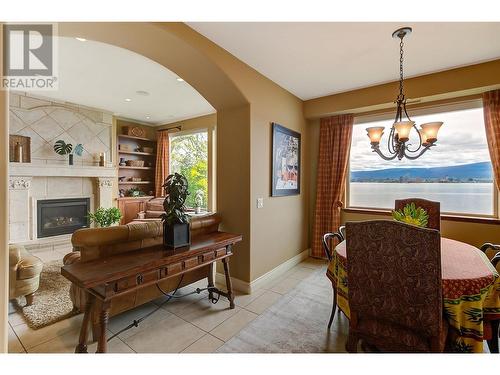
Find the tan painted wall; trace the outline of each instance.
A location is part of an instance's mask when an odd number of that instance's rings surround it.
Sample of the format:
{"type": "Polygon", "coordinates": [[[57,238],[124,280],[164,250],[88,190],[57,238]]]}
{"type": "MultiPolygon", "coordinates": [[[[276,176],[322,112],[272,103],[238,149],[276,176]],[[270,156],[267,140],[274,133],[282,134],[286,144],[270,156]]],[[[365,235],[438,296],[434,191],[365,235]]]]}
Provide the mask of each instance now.
{"type": "MultiPolygon", "coordinates": [[[[0,138],[3,142],[0,154],[0,249],[0,353],[6,353],[8,350],[8,293],[8,220],[8,148],[8,114],[9,110],[8,95],[7,91],[0,90],[0,138]]],[[[3,44],[2,25],[0,22],[0,72],[3,72],[3,44]]]]}
{"type": "MultiPolygon", "coordinates": [[[[250,274],[242,280],[247,281],[254,280],[304,250],[308,248],[308,182],[308,161],[306,149],[307,130],[302,111],[302,101],[236,58],[201,35],[181,24],[169,24],[168,28],[184,38],[218,64],[248,100],[250,104],[250,173],[251,189],[247,203],[250,214],[250,256],[248,260],[250,265],[250,274]],[[271,122],[278,122],[284,126],[300,132],[303,138],[302,149],[302,175],[301,192],[300,196],[280,197],[270,198],[271,122]],[[264,197],[264,206],[261,210],[256,208],[256,197],[264,197]]],[[[222,190],[227,183],[233,183],[241,188],[242,192],[247,189],[241,181],[234,181],[236,176],[223,170],[218,163],[218,202],[223,195],[222,190]]],[[[218,157],[222,159],[224,152],[221,148],[228,147],[226,141],[239,143],[248,136],[247,129],[242,128],[241,131],[234,129],[231,139],[219,140],[218,144],[219,152],[218,157]]],[[[245,158],[244,149],[240,149],[239,154],[245,158]]],[[[247,216],[246,212],[238,211],[241,216],[247,216]]],[[[219,123],[217,133],[221,135],[219,123]]]]}
{"type": "MultiPolygon", "coordinates": [[[[405,92],[408,99],[420,99],[421,102],[438,100],[475,94],[500,87],[500,59],[493,61],[421,76],[404,80],[405,92]]],[[[319,118],[334,114],[347,113],[356,113],[385,108],[392,108],[398,91],[398,81],[388,83],[310,100],[304,101],[304,116],[308,119],[319,118]]]]}
{"type": "MultiPolygon", "coordinates": [[[[319,147],[319,117],[342,113],[357,113],[385,108],[390,108],[397,92],[397,81],[386,84],[367,88],[307,101],[304,104],[304,111],[308,121],[309,154],[311,159],[310,202],[309,216],[311,225],[309,228],[310,234],[312,229],[312,220],[314,212],[317,166],[317,158],[319,147]]],[[[418,77],[407,80],[405,84],[409,98],[421,98],[423,102],[446,99],[480,93],[500,86],[500,59],[495,61],[418,77]]],[[[476,246],[489,241],[496,242],[500,241],[500,225],[496,225],[480,223],[471,223],[442,220],[442,232],[444,236],[466,242],[476,246]]],[[[382,218],[384,216],[342,212],[341,218],[342,222],[349,220],[369,220],[382,218]]],[[[367,151],[369,151],[369,146],[367,141],[367,151]]]]}

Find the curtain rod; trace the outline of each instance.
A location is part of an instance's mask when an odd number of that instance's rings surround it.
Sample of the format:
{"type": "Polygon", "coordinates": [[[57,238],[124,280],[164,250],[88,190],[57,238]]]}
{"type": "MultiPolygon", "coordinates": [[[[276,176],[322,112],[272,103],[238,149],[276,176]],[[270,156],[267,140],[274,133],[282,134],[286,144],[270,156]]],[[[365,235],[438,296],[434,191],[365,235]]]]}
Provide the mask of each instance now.
{"type": "Polygon", "coordinates": [[[163,131],[167,131],[176,129],[180,131],[182,130],[182,126],[176,126],[174,127],[162,129],[159,129],[157,130],[158,132],[163,131]]]}

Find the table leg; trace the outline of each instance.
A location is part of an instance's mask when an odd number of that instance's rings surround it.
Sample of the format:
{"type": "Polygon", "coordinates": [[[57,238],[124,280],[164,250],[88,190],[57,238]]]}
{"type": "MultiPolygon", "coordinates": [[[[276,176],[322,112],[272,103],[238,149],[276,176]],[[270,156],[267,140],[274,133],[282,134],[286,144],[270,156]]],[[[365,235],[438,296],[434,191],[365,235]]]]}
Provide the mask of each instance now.
{"type": "Polygon", "coordinates": [[[75,353],[87,353],[87,348],[88,328],[90,320],[91,314],[95,299],[95,296],[89,293],[87,293],[86,297],[86,301],[83,319],[79,338],[79,342],[75,349],[75,353]]]}
{"type": "Polygon", "coordinates": [[[491,339],[487,341],[490,352],[491,353],[499,353],[499,330],[500,320],[493,320],[492,322],[491,320],[492,337],[491,339]]]}
{"type": "Polygon", "coordinates": [[[110,309],[109,303],[103,303],[99,318],[100,326],[101,330],[98,341],[97,353],[106,353],[107,351],[107,335],[106,335],[109,316],[109,307],[110,309]]]}
{"type": "MultiPolygon", "coordinates": [[[[211,263],[209,267],[208,282],[208,288],[213,288],[214,286],[214,272],[215,262],[213,263],[211,263]]],[[[209,300],[212,301],[213,299],[213,293],[211,289],[209,289],[209,300]]]]}
{"type": "Polygon", "coordinates": [[[227,257],[222,259],[223,264],[225,273],[226,284],[227,290],[227,297],[229,300],[230,304],[230,308],[233,309],[235,308],[233,292],[232,288],[232,284],[230,276],[229,265],[229,257],[227,257]]]}

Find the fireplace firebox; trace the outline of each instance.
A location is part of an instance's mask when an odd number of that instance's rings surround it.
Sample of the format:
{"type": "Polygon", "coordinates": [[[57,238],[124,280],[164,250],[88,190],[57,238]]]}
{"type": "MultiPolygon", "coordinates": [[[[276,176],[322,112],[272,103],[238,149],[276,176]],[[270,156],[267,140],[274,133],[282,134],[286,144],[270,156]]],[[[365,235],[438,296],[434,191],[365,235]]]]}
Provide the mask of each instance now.
{"type": "Polygon", "coordinates": [[[77,229],[89,227],[89,221],[87,216],[90,209],[90,198],[70,198],[66,199],[50,199],[37,201],[37,237],[41,238],[73,233],[77,229]]]}

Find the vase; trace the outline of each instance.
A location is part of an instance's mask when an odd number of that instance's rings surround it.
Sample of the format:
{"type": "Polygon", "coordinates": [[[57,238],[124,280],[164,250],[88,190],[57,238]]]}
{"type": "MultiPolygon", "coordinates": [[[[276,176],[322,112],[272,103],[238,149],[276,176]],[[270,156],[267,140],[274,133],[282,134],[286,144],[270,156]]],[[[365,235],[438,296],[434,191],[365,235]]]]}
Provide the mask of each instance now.
{"type": "Polygon", "coordinates": [[[73,154],[69,154],[69,165],[73,165],[74,163],[74,157],[73,159],[74,155],[73,154]]]}
{"type": "Polygon", "coordinates": [[[163,224],[163,243],[166,248],[174,249],[190,245],[190,227],[189,223],[185,224],[180,224],[178,223],[169,225],[165,222],[163,224]]]}

